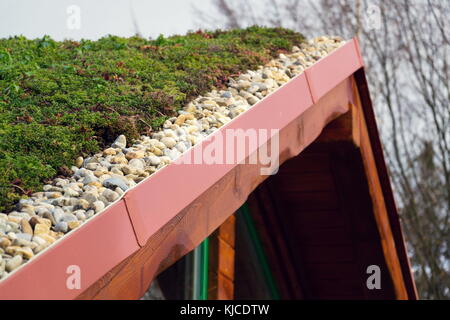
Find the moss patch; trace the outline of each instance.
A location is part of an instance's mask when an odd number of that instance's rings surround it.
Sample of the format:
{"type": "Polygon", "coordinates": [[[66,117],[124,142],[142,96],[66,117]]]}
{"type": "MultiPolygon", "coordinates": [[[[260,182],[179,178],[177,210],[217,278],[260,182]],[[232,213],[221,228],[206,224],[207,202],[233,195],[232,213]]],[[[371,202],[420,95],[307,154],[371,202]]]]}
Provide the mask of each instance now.
{"type": "Polygon", "coordinates": [[[183,36],[159,37],[155,40],[146,40],[138,37],[124,38],[109,36],[96,41],[82,40],[57,42],[46,36],[41,39],[29,40],[21,36],[0,40],[0,211],[9,210],[14,201],[38,190],[44,181],[68,170],[62,170],[71,166],[77,156],[97,152],[121,133],[131,138],[155,129],[193,97],[224,85],[229,77],[264,64],[279,53],[303,41],[302,35],[280,28],[251,27],[243,30],[204,32],[200,31],[183,36]]]}

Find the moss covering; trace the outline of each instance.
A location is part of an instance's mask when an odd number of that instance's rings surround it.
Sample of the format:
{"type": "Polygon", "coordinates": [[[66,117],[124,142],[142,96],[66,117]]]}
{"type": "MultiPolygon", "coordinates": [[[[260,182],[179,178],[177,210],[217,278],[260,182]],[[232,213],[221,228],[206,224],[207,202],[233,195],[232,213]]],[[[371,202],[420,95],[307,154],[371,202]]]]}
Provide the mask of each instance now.
{"type": "Polygon", "coordinates": [[[38,190],[44,181],[57,175],[66,173],[77,156],[97,152],[121,133],[131,139],[155,129],[193,97],[224,85],[229,77],[266,63],[274,56],[303,41],[302,35],[280,28],[251,27],[243,30],[205,32],[200,31],[183,36],[159,37],[155,40],[146,40],[138,37],[124,38],[109,36],[96,41],[82,40],[57,42],[46,36],[41,39],[29,40],[21,36],[0,40],[0,211],[8,210],[16,200],[38,190]]]}

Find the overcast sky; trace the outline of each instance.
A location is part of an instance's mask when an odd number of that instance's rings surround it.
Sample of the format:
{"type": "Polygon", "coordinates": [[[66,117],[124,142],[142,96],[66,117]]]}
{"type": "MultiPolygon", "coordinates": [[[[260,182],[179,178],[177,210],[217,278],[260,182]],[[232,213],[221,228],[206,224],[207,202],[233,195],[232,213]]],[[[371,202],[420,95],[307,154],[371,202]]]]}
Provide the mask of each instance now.
{"type": "Polygon", "coordinates": [[[211,0],[0,0],[0,38],[16,35],[23,35],[29,38],[37,38],[47,34],[56,40],[68,38],[76,40],[83,38],[96,39],[108,34],[123,36],[132,36],[136,31],[133,22],[133,13],[139,30],[142,36],[155,38],[160,34],[168,35],[175,34],[182,34],[197,27],[192,8],[193,2],[198,7],[206,8],[211,7],[211,0]]]}

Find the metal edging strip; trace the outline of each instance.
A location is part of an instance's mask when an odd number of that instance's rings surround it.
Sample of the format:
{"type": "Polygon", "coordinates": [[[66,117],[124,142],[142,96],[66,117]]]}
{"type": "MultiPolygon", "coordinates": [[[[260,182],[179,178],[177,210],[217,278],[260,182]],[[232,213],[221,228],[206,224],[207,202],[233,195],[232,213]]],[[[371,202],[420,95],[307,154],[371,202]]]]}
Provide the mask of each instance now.
{"type": "MultiPolygon", "coordinates": [[[[352,46],[357,53],[353,53],[358,57],[358,65],[361,65],[361,61],[357,39],[354,38],[345,44],[331,53],[327,56],[320,60],[315,64],[307,69],[301,74],[290,81],[295,80],[303,74],[308,92],[304,91],[303,94],[307,94],[313,105],[317,103],[322,96],[315,91],[314,81],[311,77],[317,78],[324,71],[320,70],[316,71],[315,66],[322,65],[326,67],[329,63],[334,64],[330,59],[335,59],[333,55],[348,52],[351,54],[352,50],[348,47],[352,46]]],[[[144,247],[149,238],[149,232],[145,226],[146,222],[143,218],[142,208],[136,207],[136,202],[142,201],[135,197],[135,189],[141,189],[137,186],[125,194],[123,200],[138,244],[140,247],[144,247]]],[[[351,73],[355,72],[354,68],[345,67],[345,73],[351,73]]],[[[339,83],[338,79],[337,79],[331,84],[331,88],[339,83]]],[[[296,82],[300,89],[301,82],[296,82]]],[[[284,86],[278,90],[282,91],[284,86]]],[[[272,94],[276,95],[276,91],[272,94]]],[[[342,77],[342,74],[337,75],[342,77]]],[[[270,98],[269,96],[264,99],[270,98]]],[[[258,106],[253,107],[257,108],[258,106]]]]}

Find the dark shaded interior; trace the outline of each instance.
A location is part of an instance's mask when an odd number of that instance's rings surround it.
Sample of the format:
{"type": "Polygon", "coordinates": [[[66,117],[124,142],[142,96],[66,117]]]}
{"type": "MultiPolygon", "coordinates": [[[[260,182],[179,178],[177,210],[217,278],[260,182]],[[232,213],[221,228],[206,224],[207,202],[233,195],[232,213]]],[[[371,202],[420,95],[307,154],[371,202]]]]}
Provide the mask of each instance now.
{"type": "Polygon", "coordinates": [[[299,155],[283,164],[277,174],[270,177],[251,194],[248,201],[252,216],[258,227],[271,268],[280,290],[282,298],[291,299],[396,299],[392,281],[385,262],[379,234],[373,212],[372,204],[364,171],[363,161],[358,148],[348,142],[326,144],[314,143],[299,155]],[[378,265],[381,270],[381,290],[368,290],[366,283],[367,279],[370,275],[365,272],[370,265],[378,265]]]}

